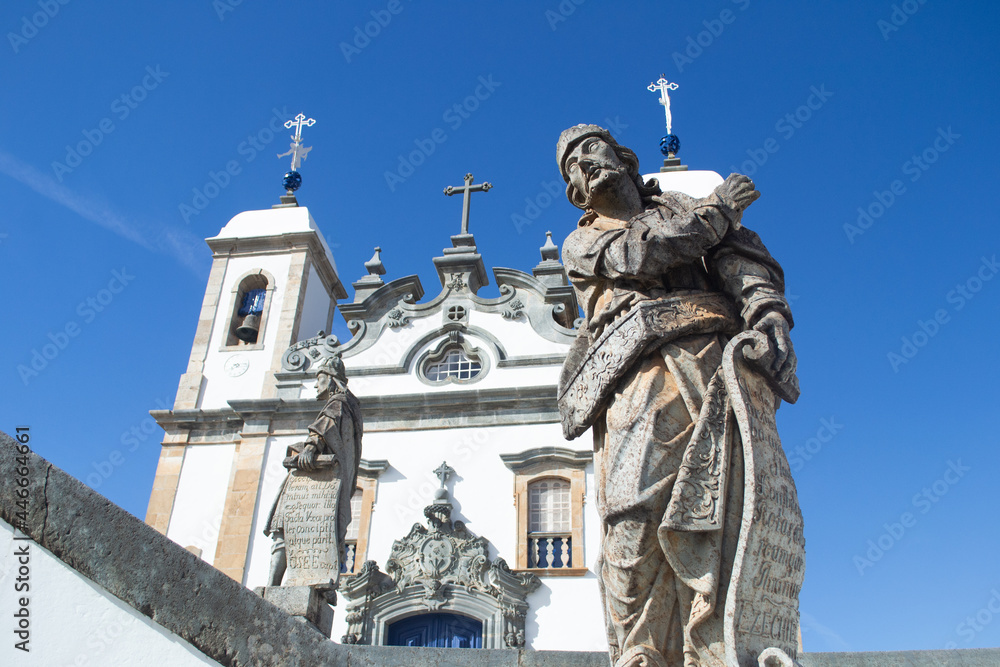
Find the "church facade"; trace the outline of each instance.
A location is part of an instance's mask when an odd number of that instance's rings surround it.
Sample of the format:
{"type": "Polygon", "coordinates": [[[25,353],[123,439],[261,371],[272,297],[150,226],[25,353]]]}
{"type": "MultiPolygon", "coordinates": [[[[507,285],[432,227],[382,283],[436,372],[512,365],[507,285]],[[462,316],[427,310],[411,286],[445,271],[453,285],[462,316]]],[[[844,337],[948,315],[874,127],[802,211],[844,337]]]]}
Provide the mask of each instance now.
{"type": "Polygon", "coordinates": [[[145,522],[250,589],[266,584],[271,543],[262,530],[285,473],[282,462],[289,444],[301,442],[321,403],[315,399],[316,367],[337,348],[343,356],[351,389],[361,401],[366,432],[331,638],[346,643],[583,650],[607,650],[594,564],[598,554],[600,524],[593,499],[593,468],[590,436],[568,443],[563,439],[556,404],[556,383],[575,331],[577,301],[551,237],[540,247],[541,259],[530,272],[494,267],[491,281],[471,233],[457,234],[434,262],[441,283],[428,294],[416,275],[387,281],[378,249],[349,297],[322,233],[307,209],[288,197],[282,206],[238,214],[209,242],[213,263],[190,358],[173,409],[152,412],[166,432],[145,522]],[[338,307],[354,337],[344,342],[326,334],[338,307]]]}

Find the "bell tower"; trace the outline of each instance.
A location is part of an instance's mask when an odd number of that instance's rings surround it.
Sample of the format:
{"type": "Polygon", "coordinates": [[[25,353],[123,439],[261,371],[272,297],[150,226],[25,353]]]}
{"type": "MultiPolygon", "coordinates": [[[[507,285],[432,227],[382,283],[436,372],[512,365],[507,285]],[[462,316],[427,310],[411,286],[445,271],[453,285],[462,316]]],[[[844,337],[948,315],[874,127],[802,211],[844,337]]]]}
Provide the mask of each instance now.
{"type": "Polygon", "coordinates": [[[173,409],[151,411],[165,432],[145,522],[239,581],[243,578],[257,498],[264,470],[264,460],[274,427],[266,415],[268,407],[278,403],[275,373],[281,371],[282,357],[290,345],[321,330],[329,332],[338,299],[347,298],[329,247],[307,208],[299,206],[294,193],[303,181],[297,169],[312,148],[302,146],[301,131],[316,121],[301,114],[284,124],[292,130],[291,169],[282,180],[287,194],[271,209],[246,211],[233,217],[215,236],[205,240],[212,252],[212,265],[187,366],[181,377],[173,409]]]}
{"type": "Polygon", "coordinates": [[[244,404],[277,397],[275,372],[281,370],[282,355],[291,344],[320,330],[329,331],[338,299],[347,298],[328,245],[307,208],[299,206],[293,194],[271,209],[247,211],[234,216],[217,235],[206,240],[212,251],[212,265],[185,374],[181,376],[173,410],[152,411],[165,433],[145,522],[185,546],[197,544],[203,558],[240,580],[249,539],[249,531],[270,428],[244,416],[236,432],[225,426],[244,404]],[[200,468],[206,491],[197,509],[177,506],[182,469],[200,468]],[[200,517],[211,505],[213,518],[191,526],[194,511],[200,517]]]}
{"type": "Polygon", "coordinates": [[[329,331],[337,299],[347,298],[346,290],[339,279],[331,252],[307,208],[287,202],[269,210],[249,211],[238,214],[216,236],[206,240],[213,253],[213,262],[188,365],[178,387],[175,409],[214,409],[226,407],[229,400],[275,397],[273,372],[280,370],[282,354],[291,344],[320,330],[329,331]]]}

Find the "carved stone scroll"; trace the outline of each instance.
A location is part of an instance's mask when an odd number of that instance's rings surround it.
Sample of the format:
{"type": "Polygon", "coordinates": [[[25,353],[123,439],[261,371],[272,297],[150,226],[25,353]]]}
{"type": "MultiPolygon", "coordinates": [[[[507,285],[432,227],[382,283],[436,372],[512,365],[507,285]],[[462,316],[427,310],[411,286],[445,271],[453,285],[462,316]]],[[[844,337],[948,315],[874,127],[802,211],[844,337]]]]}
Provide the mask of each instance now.
{"type": "Polygon", "coordinates": [[[765,334],[749,330],[732,339],[724,352],[723,375],[743,441],[745,480],[743,519],[725,607],[725,640],[727,664],[733,667],[758,667],[758,657],[772,658],[782,652],[791,660],[797,655],[799,627],[798,595],[803,582],[805,554],[802,519],[795,486],[775,425],[775,411],[779,398],[793,403],[798,397],[797,379],[787,384],[778,384],[758,368],[769,367],[774,358],[765,334]]]}

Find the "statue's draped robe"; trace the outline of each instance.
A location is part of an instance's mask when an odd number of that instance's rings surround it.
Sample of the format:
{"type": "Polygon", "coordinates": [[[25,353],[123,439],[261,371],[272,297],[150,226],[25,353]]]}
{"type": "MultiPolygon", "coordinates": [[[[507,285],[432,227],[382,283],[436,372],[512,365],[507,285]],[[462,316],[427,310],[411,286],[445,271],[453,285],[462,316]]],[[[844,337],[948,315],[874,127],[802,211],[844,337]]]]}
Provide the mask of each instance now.
{"type": "Polygon", "coordinates": [[[586,214],[564,244],[564,261],[585,313],[585,321],[567,363],[568,369],[609,326],[643,301],[670,304],[674,311],[698,313],[695,304],[712,303],[730,315],[698,333],[656,339],[638,360],[623,368],[607,368],[616,382],[593,422],[597,499],[603,530],[599,576],[613,662],[617,665],[723,665],[722,622],[725,594],[741,520],[743,480],[740,438],[721,378],[722,353],[729,336],[754,325],[766,312],[779,311],[791,324],[781,270],[754,233],[738,226],[740,214],[726,196],[715,193],[699,200],[672,191],[653,198],[645,211],[626,223],[586,214]],[[700,470],[706,484],[717,484],[725,502],[715,530],[698,524],[699,500],[675,483],[678,477],[705,466],[695,442],[713,438],[729,453],[723,470],[700,470]]]}
{"type": "MultiPolygon", "coordinates": [[[[305,442],[287,447],[287,457],[299,454],[304,446],[310,444],[314,445],[320,455],[333,455],[336,459],[334,465],[338,467],[340,484],[337,494],[337,534],[340,562],[344,562],[345,537],[351,518],[351,499],[356,487],[358,466],[360,461],[363,425],[360,401],[349,391],[335,392],[331,396],[312,424],[308,427],[309,435],[305,442]]],[[[270,536],[277,531],[283,533],[285,513],[283,502],[291,477],[290,473],[286,478],[272,506],[264,533],[270,536]]]]}

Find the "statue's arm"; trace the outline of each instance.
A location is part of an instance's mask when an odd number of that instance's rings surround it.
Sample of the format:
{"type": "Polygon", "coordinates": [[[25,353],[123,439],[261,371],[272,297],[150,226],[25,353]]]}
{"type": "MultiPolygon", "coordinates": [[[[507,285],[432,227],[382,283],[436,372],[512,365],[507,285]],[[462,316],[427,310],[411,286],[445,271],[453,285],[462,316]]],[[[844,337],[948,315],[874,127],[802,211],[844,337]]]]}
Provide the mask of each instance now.
{"type": "Polygon", "coordinates": [[[774,282],[766,267],[754,261],[736,254],[726,254],[715,263],[716,271],[723,291],[731,297],[740,309],[742,318],[747,328],[753,328],[762,317],[770,312],[776,312],[784,316],[790,326],[793,322],[791,310],[782,290],[774,282]]]}
{"type": "Polygon", "coordinates": [[[638,216],[622,227],[602,227],[599,223],[576,230],[567,241],[564,251],[566,265],[580,275],[603,276],[610,279],[637,278],[659,281],[665,272],[700,259],[710,250],[722,241],[733,222],[739,219],[739,213],[719,196],[714,194],[697,202],[696,207],[671,217],[660,216],[658,211],[650,211],[648,215],[638,216]]]}
{"type": "Polygon", "coordinates": [[[740,309],[746,328],[752,328],[768,313],[779,313],[787,322],[790,328],[793,323],[792,313],[784,292],[784,276],[781,267],[770,255],[756,234],[745,227],[732,232],[723,243],[706,257],[706,265],[717,281],[721,289],[730,296],[740,309]]]}
{"type": "Polygon", "coordinates": [[[721,288],[739,305],[746,329],[754,329],[764,332],[771,342],[775,355],[771,370],[780,382],[788,382],[796,371],[797,361],[789,333],[793,324],[792,313],[784,293],[784,278],[782,268],[770,255],[757,235],[745,227],[731,233],[724,243],[706,258],[706,265],[720,283],[721,288]]]}

